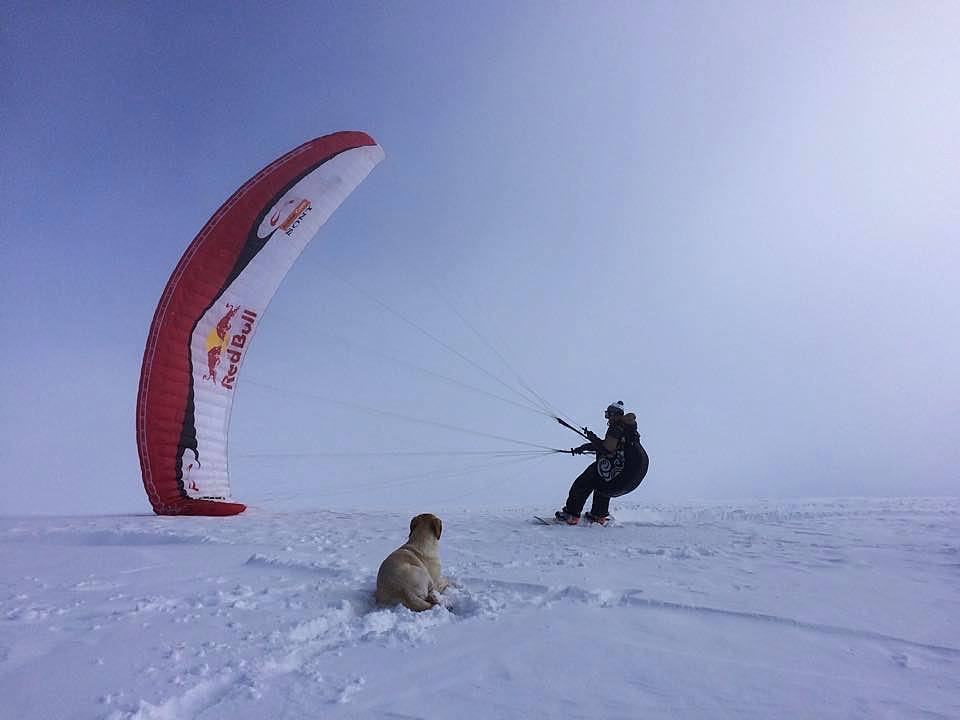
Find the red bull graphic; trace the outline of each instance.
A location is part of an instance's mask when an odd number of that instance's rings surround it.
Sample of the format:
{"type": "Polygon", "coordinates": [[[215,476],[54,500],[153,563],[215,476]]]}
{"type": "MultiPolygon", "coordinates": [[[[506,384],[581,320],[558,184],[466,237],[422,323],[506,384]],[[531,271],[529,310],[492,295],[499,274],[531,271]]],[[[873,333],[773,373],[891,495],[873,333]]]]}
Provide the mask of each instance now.
{"type": "Polygon", "coordinates": [[[257,319],[257,313],[250,309],[244,309],[240,316],[241,324],[238,332],[232,333],[234,317],[241,308],[227,303],[226,312],[208,336],[206,343],[208,372],[202,378],[218,385],[217,371],[224,360],[230,361],[226,372],[219,380],[219,385],[228,390],[233,390],[243,351],[257,319]]]}
{"type": "Polygon", "coordinates": [[[229,390],[233,390],[245,346],[253,330],[258,314],[252,310],[246,309],[241,315],[241,326],[240,331],[232,336],[226,356],[230,363],[226,374],[221,381],[221,386],[229,390]]]}
{"type": "Polygon", "coordinates": [[[226,304],[227,311],[207,337],[206,344],[208,372],[203,378],[216,384],[217,380],[217,369],[221,361],[221,356],[225,350],[228,343],[228,334],[231,329],[231,321],[238,309],[235,305],[226,304]]]}

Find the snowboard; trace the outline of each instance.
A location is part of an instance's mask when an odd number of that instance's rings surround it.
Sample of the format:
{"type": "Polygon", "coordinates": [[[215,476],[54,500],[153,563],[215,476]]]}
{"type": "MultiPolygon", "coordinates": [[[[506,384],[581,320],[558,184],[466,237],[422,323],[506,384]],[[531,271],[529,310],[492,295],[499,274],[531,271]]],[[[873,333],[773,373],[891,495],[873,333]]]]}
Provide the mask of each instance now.
{"type": "MultiPolygon", "coordinates": [[[[568,524],[555,518],[541,517],[543,516],[533,515],[535,524],[552,525],[566,525],[568,524]]],[[[591,522],[583,517],[578,525],[597,525],[601,527],[608,527],[613,524],[614,520],[613,516],[609,516],[606,525],[591,522]]]]}

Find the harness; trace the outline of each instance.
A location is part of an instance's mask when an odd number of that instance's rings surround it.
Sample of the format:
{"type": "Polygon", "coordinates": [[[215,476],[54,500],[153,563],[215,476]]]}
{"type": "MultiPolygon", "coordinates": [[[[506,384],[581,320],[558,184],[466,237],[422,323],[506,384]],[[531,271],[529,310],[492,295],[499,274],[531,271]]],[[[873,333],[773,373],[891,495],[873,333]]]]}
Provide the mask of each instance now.
{"type": "Polygon", "coordinates": [[[620,495],[633,490],[639,485],[646,473],[648,461],[637,431],[634,429],[624,437],[619,439],[616,450],[609,454],[597,453],[596,470],[600,479],[605,485],[604,491],[612,496],[620,495]]]}

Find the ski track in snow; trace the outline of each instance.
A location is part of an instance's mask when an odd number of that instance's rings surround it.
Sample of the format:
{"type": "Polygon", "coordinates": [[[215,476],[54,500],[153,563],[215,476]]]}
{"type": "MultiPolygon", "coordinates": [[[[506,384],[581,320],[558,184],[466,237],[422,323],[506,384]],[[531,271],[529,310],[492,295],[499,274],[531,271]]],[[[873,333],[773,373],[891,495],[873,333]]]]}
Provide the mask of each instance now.
{"type": "Polygon", "coordinates": [[[524,717],[557,711],[573,717],[960,717],[960,539],[960,501],[945,499],[871,499],[670,506],[614,505],[617,521],[611,528],[548,526],[533,523],[530,508],[491,512],[444,512],[443,571],[457,583],[431,612],[376,608],[371,599],[379,562],[406,539],[407,515],[359,513],[272,514],[255,510],[233,519],[132,517],[0,518],[0,546],[6,561],[0,575],[0,688],[13,717],[166,720],[185,718],[406,717],[524,717]],[[569,686],[568,679],[600,671],[611,697],[569,686]],[[693,666],[694,680],[670,669],[693,666]],[[496,687],[513,700],[488,699],[496,687]]]}

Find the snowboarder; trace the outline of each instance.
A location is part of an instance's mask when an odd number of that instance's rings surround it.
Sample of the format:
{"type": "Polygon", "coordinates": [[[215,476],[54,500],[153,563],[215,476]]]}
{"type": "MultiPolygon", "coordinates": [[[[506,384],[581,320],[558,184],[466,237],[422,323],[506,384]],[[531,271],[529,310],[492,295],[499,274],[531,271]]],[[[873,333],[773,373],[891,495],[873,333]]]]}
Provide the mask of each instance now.
{"type": "Polygon", "coordinates": [[[609,404],[604,414],[608,424],[604,439],[585,429],[589,442],[570,450],[571,454],[596,453],[596,459],[573,482],[563,509],[555,513],[556,520],[573,525],[578,524],[583,507],[589,495],[593,493],[591,509],[586,515],[587,520],[605,525],[609,518],[609,504],[611,498],[623,495],[636,489],[644,478],[649,467],[649,457],[640,442],[635,414],[624,412],[623,401],[609,404]]]}

